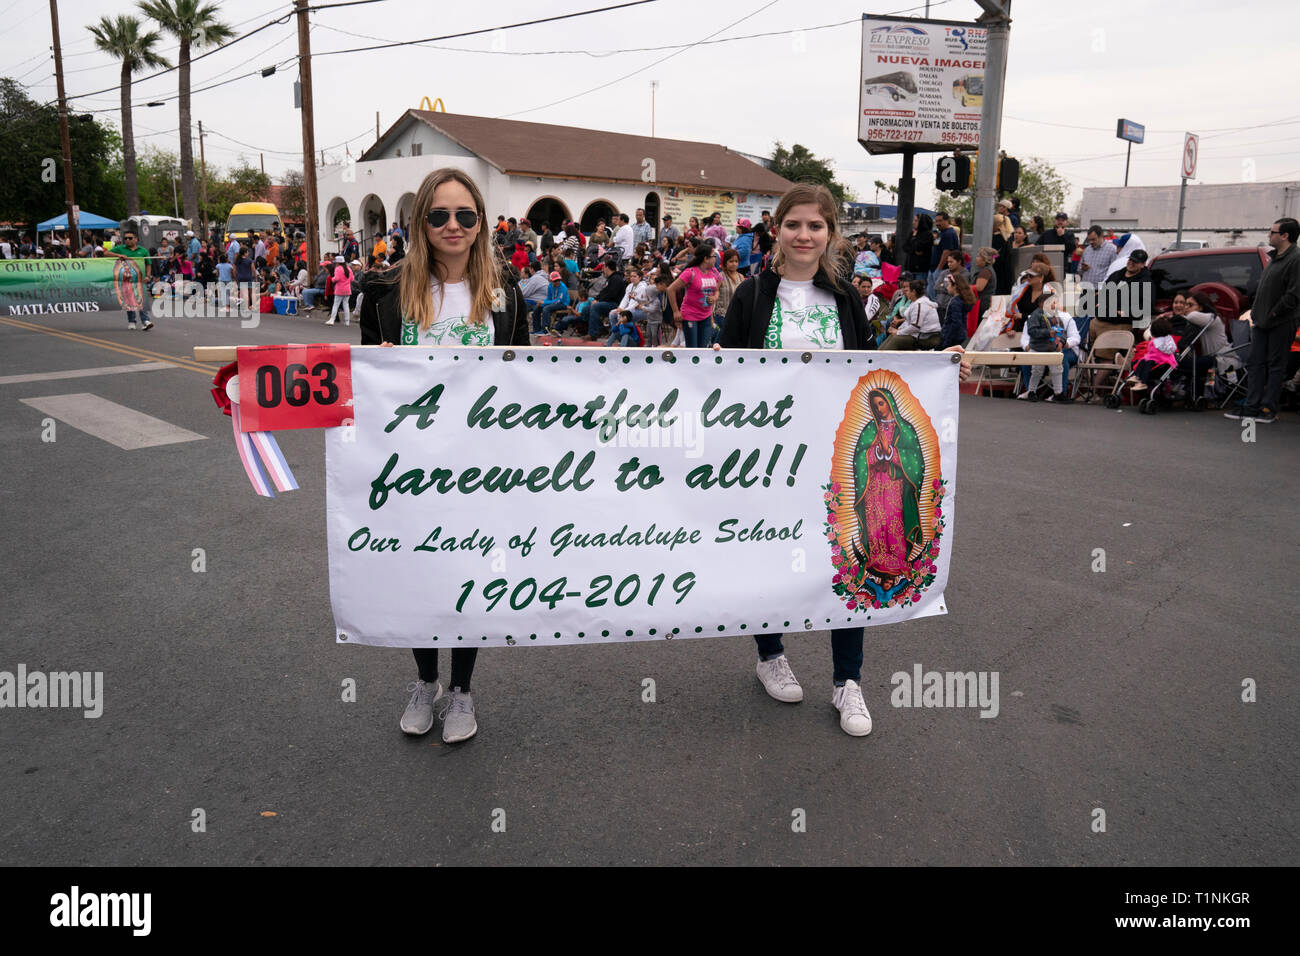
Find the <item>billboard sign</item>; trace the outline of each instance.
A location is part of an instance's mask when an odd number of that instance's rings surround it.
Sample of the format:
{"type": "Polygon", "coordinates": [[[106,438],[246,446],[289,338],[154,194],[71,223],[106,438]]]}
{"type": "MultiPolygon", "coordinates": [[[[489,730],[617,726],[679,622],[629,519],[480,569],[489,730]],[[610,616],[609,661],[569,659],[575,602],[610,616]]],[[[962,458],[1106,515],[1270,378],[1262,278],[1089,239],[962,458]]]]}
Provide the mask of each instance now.
{"type": "Polygon", "coordinates": [[[947,151],[954,147],[977,148],[979,143],[986,57],[987,29],[969,22],[864,16],[859,94],[858,139],[870,153],[877,154],[906,151],[947,151]]]}

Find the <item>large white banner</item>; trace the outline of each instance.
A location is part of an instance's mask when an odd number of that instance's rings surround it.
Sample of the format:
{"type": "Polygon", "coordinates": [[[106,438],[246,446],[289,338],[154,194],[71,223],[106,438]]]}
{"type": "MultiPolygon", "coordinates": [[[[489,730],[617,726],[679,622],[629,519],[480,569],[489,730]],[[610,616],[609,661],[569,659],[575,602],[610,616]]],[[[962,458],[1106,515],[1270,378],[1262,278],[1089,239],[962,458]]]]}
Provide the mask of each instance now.
{"type": "Polygon", "coordinates": [[[952,353],[677,351],[602,349],[459,349],[404,347],[351,349],[355,423],[327,430],[327,507],[331,599],[339,641],[392,646],[534,645],[735,635],[883,624],[946,612],[943,594],[952,547],[955,512],[959,368],[952,353]]]}
{"type": "Polygon", "coordinates": [[[972,23],[864,16],[863,21],[858,140],[872,153],[898,152],[904,149],[945,150],[957,147],[978,147],[986,56],[987,29],[972,23]]]}

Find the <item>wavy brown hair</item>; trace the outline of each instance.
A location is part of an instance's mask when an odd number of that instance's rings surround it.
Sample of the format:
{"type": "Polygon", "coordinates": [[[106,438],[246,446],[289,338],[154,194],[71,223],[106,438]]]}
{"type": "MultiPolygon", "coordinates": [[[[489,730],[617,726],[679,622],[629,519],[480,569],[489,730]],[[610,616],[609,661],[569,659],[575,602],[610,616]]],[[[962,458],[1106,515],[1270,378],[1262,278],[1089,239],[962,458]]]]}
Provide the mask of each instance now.
{"type": "Polygon", "coordinates": [[[430,294],[430,277],[445,281],[445,266],[438,260],[425,228],[427,215],[432,209],[435,189],[443,183],[454,181],[464,186],[472,196],[479,219],[478,234],[470,251],[466,274],[470,287],[471,309],[468,322],[483,325],[504,282],[492,248],[491,231],[485,220],[485,204],[480,190],[467,174],[456,168],[444,167],[428,174],[419,187],[412,205],[411,220],[418,227],[411,230],[409,246],[401,265],[399,280],[400,304],[403,319],[417,323],[423,332],[432,324],[437,310],[430,294]]]}
{"type": "MultiPolygon", "coordinates": [[[[844,260],[839,256],[840,240],[837,223],[837,207],[834,197],[824,185],[798,184],[783,195],[774,214],[778,237],[781,224],[794,206],[805,204],[815,204],[827,226],[827,245],[820,258],[819,267],[835,284],[841,284],[847,274],[844,260]]],[[[783,271],[784,255],[778,240],[772,259],[771,268],[779,273],[783,271]]]]}
{"type": "Polygon", "coordinates": [[[949,273],[949,278],[953,283],[957,295],[968,308],[975,305],[979,298],[964,275],[958,271],[953,271],[949,273]]]}

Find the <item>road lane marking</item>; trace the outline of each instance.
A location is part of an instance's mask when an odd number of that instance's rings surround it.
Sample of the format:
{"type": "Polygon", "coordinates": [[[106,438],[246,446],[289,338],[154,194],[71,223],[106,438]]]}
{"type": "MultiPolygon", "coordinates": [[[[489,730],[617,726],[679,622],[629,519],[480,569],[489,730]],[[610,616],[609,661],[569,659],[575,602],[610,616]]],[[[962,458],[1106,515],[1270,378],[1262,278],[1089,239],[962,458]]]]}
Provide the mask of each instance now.
{"type": "Polygon", "coordinates": [[[148,362],[144,363],[39,373],[24,374],[9,376],[0,376],[0,385],[17,384],[125,373],[165,370],[176,367],[169,364],[160,362],[148,362]]]}
{"type": "Polygon", "coordinates": [[[134,450],[162,445],[203,439],[207,437],[88,393],[71,394],[20,399],[22,403],[57,419],[72,427],[126,450],[134,450]]]}
{"type": "Polygon", "coordinates": [[[39,332],[79,343],[117,352],[138,358],[159,360],[178,367],[197,372],[210,378],[216,374],[219,366],[200,363],[193,360],[150,351],[59,329],[55,329],[0,316],[0,324],[8,325],[23,330],[39,332]]]}

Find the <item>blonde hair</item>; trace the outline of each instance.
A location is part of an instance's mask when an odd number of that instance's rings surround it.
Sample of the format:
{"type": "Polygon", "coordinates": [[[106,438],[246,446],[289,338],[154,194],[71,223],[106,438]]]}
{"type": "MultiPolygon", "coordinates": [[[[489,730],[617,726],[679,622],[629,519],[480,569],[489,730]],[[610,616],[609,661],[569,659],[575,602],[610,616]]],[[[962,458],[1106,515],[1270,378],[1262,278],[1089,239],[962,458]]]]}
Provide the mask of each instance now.
{"type": "MultiPolygon", "coordinates": [[[[783,195],[774,214],[774,219],[778,236],[782,222],[795,205],[815,204],[827,226],[827,244],[819,260],[819,268],[838,286],[847,275],[850,267],[839,253],[842,240],[838,232],[836,203],[833,196],[825,186],[809,184],[797,184],[783,195]]],[[[772,269],[779,273],[783,272],[785,261],[783,250],[778,240],[772,259],[772,269]]]]}
{"type": "Polygon", "coordinates": [[[414,322],[425,332],[433,322],[437,311],[430,292],[430,279],[435,278],[441,283],[445,281],[445,267],[437,258],[425,228],[426,217],[432,208],[435,189],[444,183],[454,181],[464,186],[472,196],[479,219],[478,233],[470,250],[466,273],[470,288],[471,309],[468,322],[482,326],[496,299],[495,293],[503,284],[500,268],[493,254],[490,230],[485,222],[485,204],[480,190],[467,174],[456,168],[444,167],[428,174],[419,187],[413,202],[411,216],[413,222],[408,249],[401,265],[399,279],[400,309],[404,320],[414,322]]]}

